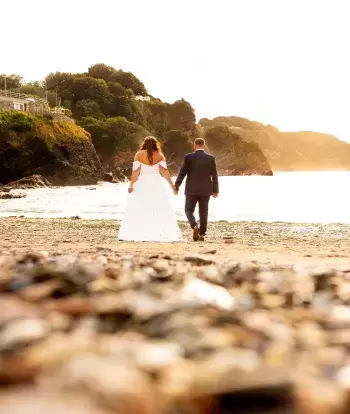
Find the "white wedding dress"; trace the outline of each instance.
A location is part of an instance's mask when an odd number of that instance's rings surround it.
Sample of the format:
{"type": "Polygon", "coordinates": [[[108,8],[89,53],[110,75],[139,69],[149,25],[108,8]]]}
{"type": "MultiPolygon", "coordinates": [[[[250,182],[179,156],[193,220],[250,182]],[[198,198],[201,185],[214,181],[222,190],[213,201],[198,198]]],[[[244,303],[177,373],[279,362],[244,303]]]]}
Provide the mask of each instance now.
{"type": "Polygon", "coordinates": [[[128,197],[125,213],[121,225],[118,237],[119,241],[175,242],[181,241],[182,237],[176,219],[168,194],[164,185],[164,180],[160,173],[160,167],[167,168],[166,162],[162,161],[151,166],[142,163],[138,161],[134,161],[133,166],[133,171],[140,169],[139,177],[134,186],[134,190],[128,197]]]}

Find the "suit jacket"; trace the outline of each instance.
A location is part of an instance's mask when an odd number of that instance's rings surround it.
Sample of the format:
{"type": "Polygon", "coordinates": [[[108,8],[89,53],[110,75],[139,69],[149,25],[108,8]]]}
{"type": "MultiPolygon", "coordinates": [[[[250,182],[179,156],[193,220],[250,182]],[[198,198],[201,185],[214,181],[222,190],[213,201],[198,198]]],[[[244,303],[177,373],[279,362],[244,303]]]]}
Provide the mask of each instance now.
{"type": "Polygon", "coordinates": [[[186,154],[184,158],[184,161],[174,186],[178,189],[181,185],[185,177],[187,176],[185,191],[185,195],[195,195],[210,196],[214,193],[219,193],[218,176],[216,165],[215,157],[202,150],[199,150],[192,153],[186,154]]]}

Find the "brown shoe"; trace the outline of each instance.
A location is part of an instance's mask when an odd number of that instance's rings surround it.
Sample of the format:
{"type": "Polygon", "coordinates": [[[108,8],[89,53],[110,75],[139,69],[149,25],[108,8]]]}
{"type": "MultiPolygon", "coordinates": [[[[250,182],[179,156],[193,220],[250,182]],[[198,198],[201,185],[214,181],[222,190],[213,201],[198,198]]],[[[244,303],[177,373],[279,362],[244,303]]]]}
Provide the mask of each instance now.
{"type": "Polygon", "coordinates": [[[199,228],[197,224],[196,224],[193,229],[193,239],[196,243],[199,239],[199,228]]]}
{"type": "Polygon", "coordinates": [[[205,240],[205,237],[201,235],[199,237],[199,241],[202,242],[206,241],[205,240]]]}

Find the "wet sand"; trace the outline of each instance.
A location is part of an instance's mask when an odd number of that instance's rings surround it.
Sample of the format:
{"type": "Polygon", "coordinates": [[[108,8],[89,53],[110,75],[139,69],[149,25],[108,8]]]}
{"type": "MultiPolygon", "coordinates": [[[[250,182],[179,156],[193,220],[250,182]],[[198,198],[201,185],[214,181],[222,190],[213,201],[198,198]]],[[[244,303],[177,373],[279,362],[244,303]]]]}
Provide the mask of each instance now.
{"type": "Polygon", "coordinates": [[[187,223],[181,222],[180,226],[186,241],[182,243],[140,243],[118,242],[116,238],[119,227],[119,222],[112,220],[86,220],[70,218],[64,219],[32,219],[16,217],[0,218],[0,253],[21,252],[33,249],[38,250],[44,250],[50,253],[74,253],[82,255],[90,255],[98,252],[112,254],[130,254],[143,255],[162,254],[171,255],[174,259],[183,257],[187,253],[199,252],[204,253],[209,250],[216,250],[216,258],[218,262],[255,260],[280,264],[317,263],[341,262],[350,260],[350,226],[341,224],[309,224],[287,223],[238,222],[234,223],[222,222],[210,223],[207,237],[205,243],[194,243],[191,239],[191,232],[187,223]],[[227,235],[233,235],[233,244],[226,244],[223,237],[227,235]]]}

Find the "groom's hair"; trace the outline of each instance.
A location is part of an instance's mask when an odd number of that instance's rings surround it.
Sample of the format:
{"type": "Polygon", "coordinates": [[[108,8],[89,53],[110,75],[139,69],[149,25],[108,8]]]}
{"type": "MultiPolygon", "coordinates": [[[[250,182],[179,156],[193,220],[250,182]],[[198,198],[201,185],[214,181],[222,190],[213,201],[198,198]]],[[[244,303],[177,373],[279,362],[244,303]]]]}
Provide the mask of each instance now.
{"type": "Polygon", "coordinates": [[[194,146],[195,145],[199,147],[204,147],[205,145],[205,140],[201,138],[196,138],[194,142],[194,146]]]}

